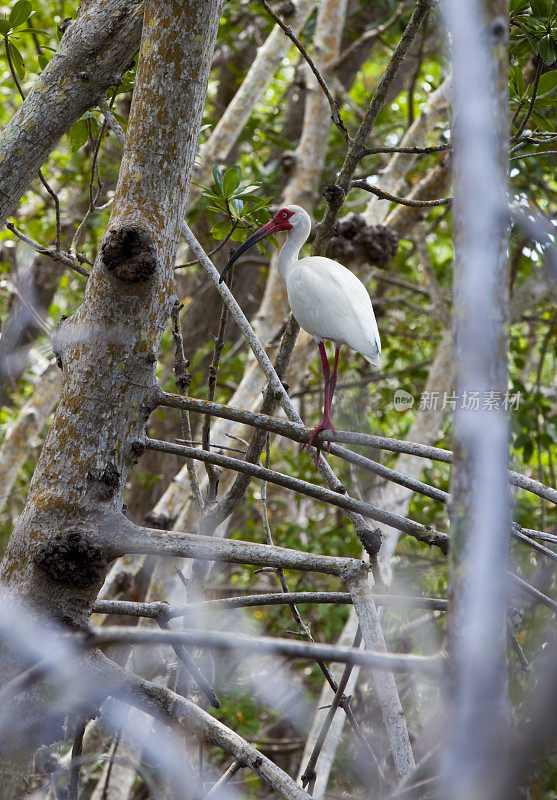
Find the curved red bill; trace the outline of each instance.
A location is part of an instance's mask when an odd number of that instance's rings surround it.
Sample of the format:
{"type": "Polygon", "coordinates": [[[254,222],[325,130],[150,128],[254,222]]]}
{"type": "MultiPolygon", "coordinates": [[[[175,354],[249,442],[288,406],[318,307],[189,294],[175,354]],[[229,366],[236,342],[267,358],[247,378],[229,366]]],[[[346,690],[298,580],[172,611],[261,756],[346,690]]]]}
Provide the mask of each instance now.
{"type": "Polygon", "coordinates": [[[292,227],[286,220],[278,220],[274,217],[254,233],[243,243],[235,251],[229,260],[220,277],[219,283],[223,282],[228,272],[232,266],[240,257],[245,252],[256,243],[267,236],[279,231],[288,229],[292,227]]]}

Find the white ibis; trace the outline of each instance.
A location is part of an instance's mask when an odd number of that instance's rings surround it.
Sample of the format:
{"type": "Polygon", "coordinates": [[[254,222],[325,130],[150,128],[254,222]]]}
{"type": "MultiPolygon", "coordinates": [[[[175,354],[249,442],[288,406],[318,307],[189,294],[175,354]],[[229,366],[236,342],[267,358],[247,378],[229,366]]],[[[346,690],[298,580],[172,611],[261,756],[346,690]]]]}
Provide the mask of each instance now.
{"type": "MultiPolygon", "coordinates": [[[[278,261],[279,274],[286,284],[289,303],[294,317],[300,326],[314,338],[319,347],[325,384],[323,419],[313,430],[307,446],[308,452],[317,434],[324,430],[334,430],[330,415],[333,396],[336,384],[339,354],[342,346],[346,345],[361,354],[369,362],[379,368],[381,349],[380,338],[370,297],[364,285],[352,272],[334,260],[319,256],[315,256],[299,259],[298,255],[311,230],[311,220],[306,211],[297,205],[290,205],[279,209],[272,219],[253,234],[236,250],[228,262],[220,278],[221,283],[231,266],[247,249],[266,236],[281,231],[288,231],[286,241],[280,251],[278,261]],[[332,375],[324,344],[326,339],[335,343],[335,355],[332,375]]],[[[316,467],[319,456],[319,446],[317,445],[316,467]]]]}

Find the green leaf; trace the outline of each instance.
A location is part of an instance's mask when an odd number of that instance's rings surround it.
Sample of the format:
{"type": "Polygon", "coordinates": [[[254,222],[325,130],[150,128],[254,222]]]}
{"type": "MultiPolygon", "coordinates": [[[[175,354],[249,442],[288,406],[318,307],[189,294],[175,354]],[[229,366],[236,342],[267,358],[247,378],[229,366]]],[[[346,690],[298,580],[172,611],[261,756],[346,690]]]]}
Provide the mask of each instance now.
{"type": "Polygon", "coordinates": [[[549,3],[545,0],[530,0],[530,5],[534,16],[547,21],[550,11],[549,3]]]}
{"type": "Polygon", "coordinates": [[[266,208],[261,208],[254,213],[254,217],[256,220],[259,226],[261,226],[267,222],[271,219],[271,215],[266,208]]]}
{"type": "Polygon", "coordinates": [[[531,52],[531,48],[530,44],[525,36],[524,38],[518,39],[515,45],[510,49],[513,55],[518,58],[523,58],[527,54],[531,52]]]}
{"type": "Polygon", "coordinates": [[[538,85],[538,97],[548,93],[554,89],[557,85],[557,71],[553,71],[545,74],[541,76],[538,85]]]}
{"type": "Polygon", "coordinates": [[[212,171],[216,186],[218,187],[222,195],[223,186],[223,183],[221,174],[219,169],[215,164],[212,168],[212,171]]]}
{"type": "Polygon", "coordinates": [[[236,197],[242,197],[245,195],[250,194],[260,188],[259,185],[250,185],[246,187],[240,187],[234,191],[233,196],[236,197]]]}
{"type": "Polygon", "coordinates": [[[538,47],[539,53],[545,64],[549,66],[553,64],[557,58],[557,44],[549,34],[546,34],[540,41],[538,47]]]}
{"type": "Polygon", "coordinates": [[[51,36],[51,32],[44,30],[31,27],[27,27],[29,28],[24,28],[17,32],[19,33],[23,33],[27,32],[35,34],[41,34],[49,36],[51,36]]]}
{"type": "Polygon", "coordinates": [[[246,239],[248,234],[252,233],[238,227],[231,233],[231,240],[235,242],[244,242],[246,239]]]}
{"type": "Polygon", "coordinates": [[[227,214],[228,210],[224,206],[209,206],[207,207],[207,211],[211,211],[215,213],[222,214],[227,214]]]}
{"type": "Polygon", "coordinates": [[[238,199],[239,198],[235,198],[231,201],[235,211],[239,214],[242,212],[244,204],[243,204],[242,200],[238,199]]]}
{"type": "Polygon", "coordinates": [[[557,97],[542,97],[540,98],[536,98],[536,105],[539,109],[539,107],[553,107],[557,105],[557,97]]]}
{"type": "Polygon", "coordinates": [[[524,92],[524,80],[523,76],[522,71],[519,67],[514,67],[510,73],[510,80],[511,84],[520,98],[524,92]]]}
{"type": "Polygon", "coordinates": [[[70,128],[69,135],[69,139],[71,150],[74,152],[78,151],[86,142],[88,138],[88,129],[86,120],[82,118],[70,128]]]}
{"type": "Polygon", "coordinates": [[[531,47],[533,52],[537,52],[538,50],[538,43],[535,37],[530,34],[531,33],[525,32],[525,35],[531,47]]]}
{"type": "Polygon", "coordinates": [[[4,36],[8,33],[11,29],[10,23],[6,20],[1,18],[0,23],[0,34],[4,36]]]}
{"type": "Polygon", "coordinates": [[[25,66],[22,55],[15,45],[10,41],[8,44],[9,52],[16,74],[19,80],[23,79],[25,75],[25,66]]]}
{"type": "Polygon", "coordinates": [[[234,165],[226,170],[222,179],[223,195],[227,198],[229,198],[238,186],[240,179],[240,173],[238,165],[234,165]]]}
{"type": "Polygon", "coordinates": [[[41,69],[42,70],[44,70],[47,65],[49,61],[49,60],[44,54],[40,54],[38,57],[38,62],[41,69]]]}
{"type": "MultiPolygon", "coordinates": [[[[536,111],[533,111],[531,115],[531,120],[544,131],[554,131],[555,127],[549,118],[543,116],[536,111]]],[[[528,127],[531,127],[530,123],[528,127]]]]}
{"type": "Polygon", "coordinates": [[[211,228],[211,236],[216,239],[221,239],[225,238],[228,234],[230,230],[230,224],[228,220],[215,223],[211,228]]]}
{"type": "MultiPolygon", "coordinates": [[[[250,214],[254,214],[261,209],[265,208],[265,213],[268,214],[266,208],[270,201],[274,199],[271,195],[271,197],[259,198],[255,198],[251,197],[246,200],[246,204],[249,204],[249,210],[250,214]]],[[[270,215],[268,215],[268,219],[270,219],[270,215]]]]}
{"type": "Polygon", "coordinates": [[[13,29],[25,23],[31,14],[32,10],[32,4],[27,0],[18,0],[13,7],[9,15],[8,21],[13,29]]]}

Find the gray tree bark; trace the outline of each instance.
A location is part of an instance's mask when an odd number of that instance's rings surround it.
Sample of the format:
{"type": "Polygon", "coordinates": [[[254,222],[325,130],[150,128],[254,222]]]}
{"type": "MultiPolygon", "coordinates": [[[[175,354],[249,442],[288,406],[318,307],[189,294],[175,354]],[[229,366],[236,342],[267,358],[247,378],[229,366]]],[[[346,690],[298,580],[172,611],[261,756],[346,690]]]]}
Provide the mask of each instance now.
{"type": "Polygon", "coordinates": [[[19,200],[34,178],[61,136],[89,109],[105,98],[107,89],[120,82],[122,73],[138,50],[141,33],[142,7],[131,0],[94,0],[67,29],[59,49],[39,77],[25,101],[0,135],[0,225],[13,213],[19,200]]]}
{"type": "MultiPolygon", "coordinates": [[[[86,626],[93,602],[106,574],[112,539],[122,519],[122,494],[130,468],[142,449],[146,423],[156,391],[155,368],[160,338],[175,297],[173,269],[179,224],[183,218],[222,0],[210,0],[201,4],[191,0],[153,0],[145,3],[145,22],[127,138],[112,214],[80,309],[59,328],[54,344],[64,373],[61,400],[31,482],[27,504],[13,532],[0,571],[0,585],[14,600],[25,600],[33,612],[78,629],[86,626]]],[[[29,736],[7,752],[0,753],[0,797],[4,800],[21,797],[32,753],[43,741],[46,731],[39,727],[35,736],[29,736]]],[[[19,668],[8,642],[2,642],[0,666],[6,679],[19,668]]],[[[40,696],[22,698],[14,716],[40,713],[40,696]]],[[[45,104],[58,103],[53,74],[43,88],[49,94],[45,104]]],[[[122,31],[108,51],[122,55],[127,45],[122,31]]],[[[8,194],[13,199],[19,190],[12,188],[8,194]]],[[[104,46],[97,35],[95,47],[104,46]]],[[[30,147],[28,159],[36,157],[30,147]]]]}
{"type": "Polygon", "coordinates": [[[443,788],[455,800],[494,799],[494,766],[499,764],[507,740],[506,631],[507,560],[511,522],[511,496],[508,475],[508,419],[503,402],[486,409],[484,399],[492,392],[502,399],[508,387],[507,358],[508,291],[507,268],[508,228],[506,218],[508,116],[507,60],[508,56],[508,3],[504,0],[476,0],[463,6],[458,0],[445,0],[445,15],[452,36],[454,81],[455,199],[454,329],[457,403],[454,418],[454,459],[451,477],[451,580],[452,611],[449,618],[449,639],[452,680],[447,701],[447,735],[443,756],[443,788]],[[483,402],[479,409],[464,401],[477,391],[483,402]]]}

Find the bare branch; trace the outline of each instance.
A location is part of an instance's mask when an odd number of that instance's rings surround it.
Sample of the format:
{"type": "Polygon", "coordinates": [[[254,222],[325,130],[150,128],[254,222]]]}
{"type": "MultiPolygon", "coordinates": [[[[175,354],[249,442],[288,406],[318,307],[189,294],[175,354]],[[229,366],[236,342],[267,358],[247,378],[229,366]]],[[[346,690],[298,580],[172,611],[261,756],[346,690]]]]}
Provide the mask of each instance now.
{"type": "MultiPolygon", "coordinates": [[[[60,250],[55,247],[46,247],[35,241],[22,232],[17,229],[13,223],[7,221],[6,227],[20,239],[35,249],[38,253],[49,256],[52,260],[57,261],[69,267],[85,277],[89,277],[89,271],[84,268],[80,263],[80,256],[77,253],[75,258],[69,253],[60,250]]],[[[81,257],[85,261],[85,257],[81,257]]]]}
{"type": "Polygon", "coordinates": [[[426,656],[365,651],[354,648],[323,644],[310,644],[285,639],[251,636],[235,633],[227,633],[208,630],[162,630],[124,626],[108,626],[100,629],[94,628],[88,630],[88,638],[92,645],[99,646],[116,643],[126,643],[138,645],[166,644],[170,646],[174,644],[191,645],[221,650],[226,649],[246,651],[246,653],[279,654],[294,658],[314,660],[318,659],[343,663],[350,663],[377,670],[401,672],[411,672],[440,680],[444,674],[442,656],[426,656]]]}
{"type": "MultiPolygon", "coordinates": [[[[160,405],[177,408],[182,408],[201,413],[209,413],[222,418],[239,422],[285,436],[300,443],[308,442],[312,430],[299,423],[284,420],[264,414],[237,409],[222,404],[214,403],[210,405],[206,401],[196,398],[188,398],[161,392],[158,399],[160,405]]],[[[337,430],[319,433],[321,442],[330,441],[385,450],[398,453],[403,453],[446,463],[452,463],[452,451],[427,445],[363,433],[337,430]]],[[[557,504],[557,490],[514,471],[508,471],[511,484],[557,504]]],[[[334,446],[330,449],[332,454],[345,458],[342,447],[337,450],[334,446]]]]}
{"type": "MultiPolygon", "coordinates": [[[[140,616],[156,619],[170,619],[205,610],[212,610],[257,607],[263,606],[313,603],[320,604],[352,604],[351,594],[344,592],[285,592],[273,593],[269,593],[225,598],[172,606],[163,601],[144,603],[129,601],[98,600],[94,604],[92,611],[96,613],[115,615],[140,616]]],[[[407,608],[437,611],[447,611],[447,600],[440,598],[432,598],[391,594],[372,594],[376,605],[392,608],[407,608]]]]}
{"type": "Polygon", "coordinates": [[[413,207],[432,207],[444,205],[450,205],[452,202],[452,197],[441,198],[434,200],[412,200],[393,195],[368,182],[367,180],[351,180],[350,188],[357,188],[362,189],[373,194],[379,198],[402,205],[413,207]]]}
{"type": "Polygon", "coordinates": [[[331,66],[331,68],[336,70],[349,59],[362,47],[371,45],[381,37],[406,11],[412,0],[404,2],[401,2],[398,8],[386,22],[381,24],[370,30],[366,31],[348,46],[335,60],[331,66]]]}
{"type": "MultiPolygon", "coordinates": [[[[232,730],[214,718],[194,703],[164,687],[150,682],[119,667],[102,656],[94,654],[90,670],[96,679],[114,690],[119,689],[127,701],[137,706],[156,718],[161,719],[174,728],[178,726],[232,755],[240,764],[253,770],[273,791],[286,800],[310,800],[310,796],[300,787],[281,769],[263,754],[232,730]]],[[[152,631],[160,636],[168,637],[173,635],[162,631],[152,631]]]]}
{"type": "Polygon", "coordinates": [[[366,156],[385,153],[398,153],[423,155],[430,154],[452,150],[453,148],[452,144],[446,144],[422,147],[418,146],[394,146],[390,147],[386,146],[382,146],[373,148],[364,148],[364,155],[366,156]]]}
{"type": "MultiPolygon", "coordinates": [[[[373,672],[372,675],[390,745],[393,758],[399,778],[403,778],[415,769],[415,763],[404,713],[393,674],[389,672],[373,672]]],[[[368,572],[359,566],[345,573],[345,582],[350,592],[367,652],[373,650],[386,653],[386,646],[377,611],[368,583],[368,572]]]]}
{"type": "Polygon", "coordinates": [[[323,220],[318,227],[316,239],[312,251],[312,255],[323,255],[327,244],[331,236],[334,223],[349,189],[353,174],[359,162],[365,153],[365,147],[377,117],[385,101],[389,89],[400,69],[409,49],[432,6],[434,0],[417,0],[413,13],[407,26],[374,93],[362,122],[348,149],[344,162],[335,184],[338,190],[328,203],[323,220]]]}
{"type": "Polygon", "coordinates": [[[437,531],[432,528],[390,513],[364,502],[354,499],[347,495],[345,490],[342,494],[260,466],[226,456],[201,450],[183,445],[164,442],[147,438],[145,443],[147,448],[204,461],[262,479],[347,510],[355,512],[365,517],[384,523],[413,537],[431,546],[434,545],[440,548],[442,552],[447,553],[449,537],[445,534],[437,531]]]}
{"type": "Polygon", "coordinates": [[[346,143],[350,143],[351,140],[347,129],[342,119],[338,105],[331,93],[322,75],[305,49],[294,34],[290,26],[287,26],[273,10],[265,0],[259,0],[260,3],[293,43],[309,66],[323,91],[331,108],[331,119],[338,129],[346,143]]]}
{"type": "Polygon", "coordinates": [[[114,557],[128,553],[139,553],[217,561],[228,563],[249,564],[257,566],[271,566],[340,576],[343,571],[360,562],[355,559],[301,552],[297,550],[237,540],[221,539],[209,536],[145,528],[134,525],[123,516],[118,534],[114,539],[111,552],[114,557]]]}

